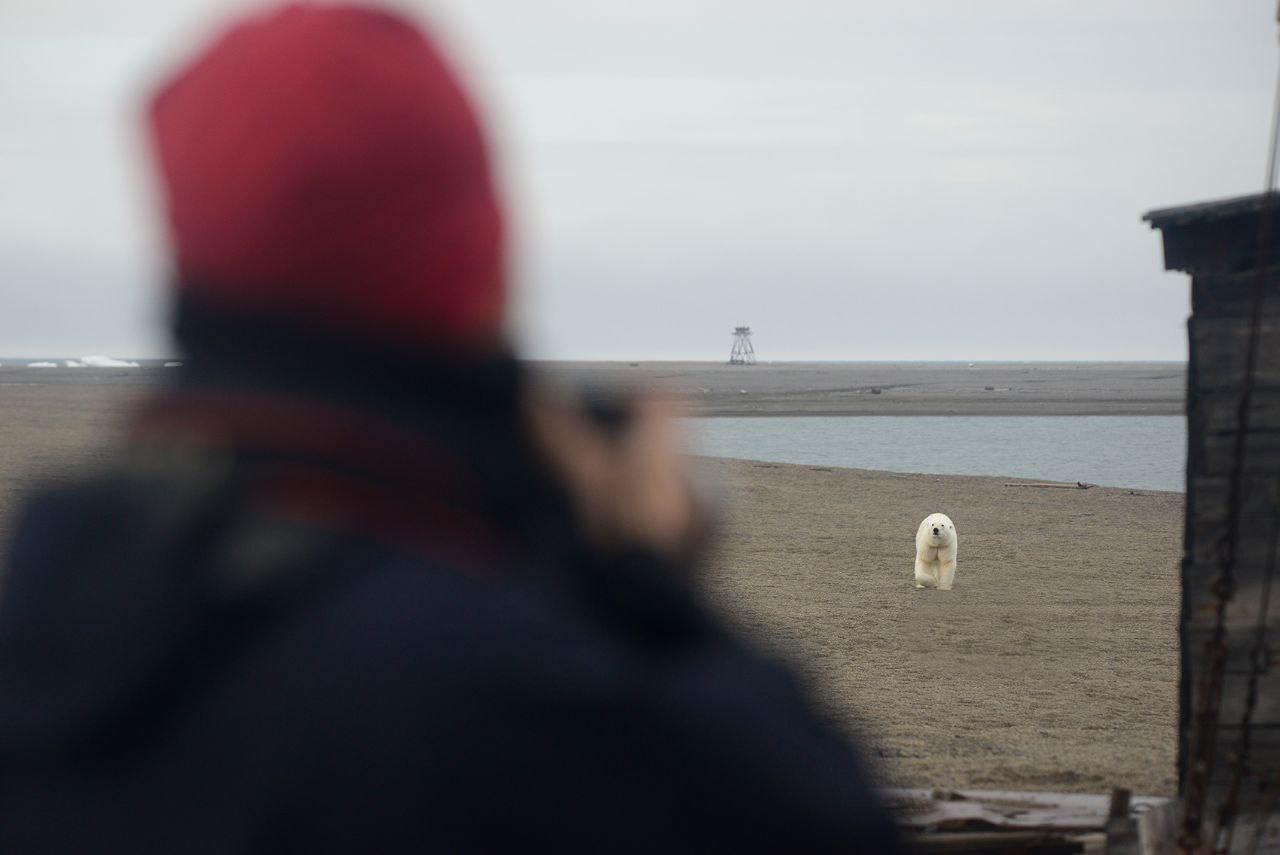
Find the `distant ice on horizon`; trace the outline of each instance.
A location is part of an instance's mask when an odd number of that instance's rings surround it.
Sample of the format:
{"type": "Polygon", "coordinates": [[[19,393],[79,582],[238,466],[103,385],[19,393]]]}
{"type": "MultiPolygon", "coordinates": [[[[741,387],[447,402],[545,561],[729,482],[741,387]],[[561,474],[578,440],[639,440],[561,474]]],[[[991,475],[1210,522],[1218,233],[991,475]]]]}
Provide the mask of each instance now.
{"type": "Polygon", "coordinates": [[[180,367],[184,364],[180,361],[168,361],[163,364],[163,367],[168,368],[176,367],[180,367]]]}
{"type": "Polygon", "coordinates": [[[75,359],[68,359],[60,361],[44,360],[25,363],[27,367],[36,368],[56,368],[65,366],[67,368],[135,368],[140,367],[140,363],[135,361],[123,360],[104,355],[90,355],[75,359]]]}
{"type": "Polygon", "coordinates": [[[139,362],[121,360],[103,355],[90,355],[80,358],[79,363],[85,367],[114,368],[135,367],[139,367],[139,362]]]}

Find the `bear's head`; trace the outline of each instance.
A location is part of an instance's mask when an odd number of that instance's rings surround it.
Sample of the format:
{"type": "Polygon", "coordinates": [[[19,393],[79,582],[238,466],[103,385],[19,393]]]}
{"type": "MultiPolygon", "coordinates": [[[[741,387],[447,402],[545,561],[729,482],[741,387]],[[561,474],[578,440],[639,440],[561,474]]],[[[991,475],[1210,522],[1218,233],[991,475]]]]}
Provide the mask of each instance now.
{"type": "Polygon", "coordinates": [[[940,547],[946,546],[952,543],[955,537],[954,526],[951,520],[944,514],[937,513],[929,516],[923,523],[926,530],[926,536],[931,546],[940,547]]]}

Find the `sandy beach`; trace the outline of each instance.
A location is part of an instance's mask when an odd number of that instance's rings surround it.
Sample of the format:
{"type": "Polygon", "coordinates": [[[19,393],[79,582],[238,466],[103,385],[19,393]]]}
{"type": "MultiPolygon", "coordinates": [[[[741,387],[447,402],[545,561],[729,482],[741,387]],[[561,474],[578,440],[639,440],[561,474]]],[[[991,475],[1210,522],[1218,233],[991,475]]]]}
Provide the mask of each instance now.
{"type": "MultiPolygon", "coordinates": [[[[723,530],[710,557],[705,584],[717,609],[763,647],[798,664],[822,704],[841,725],[866,734],[886,782],[899,785],[1102,791],[1118,784],[1154,796],[1173,792],[1177,665],[1176,628],[1182,495],[1116,489],[1064,490],[1003,486],[1012,479],[914,475],[701,458],[695,465],[723,497],[723,530]],[[962,542],[954,591],[917,591],[911,584],[914,526],[931,511],[945,511],[955,520],[962,542]]],[[[693,384],[708,388],[696,413],[739,413],[749,397],[756,414],[808,413],[1180,413],[1182,366],[834,366],[737,369],[716,365],[648,372],[616,364],[557,370],[568,381],[693,384]],[[883,389],[879,395],[854,391],[870,383],[883,389]],[[986,386],[1009,386],[1008,393],[983,393],[986,386]]],[[[7,539],[12,511],[31,472],[61,479],[98,453],[134,397],[156,382],[160,368],[76,375],[77,370],[12,368],[0,368],[0,538],[7,539]]]]}
{"type": "Polygon", "coordinates": [[[735,625],[802,669],[829,712],[848,729],[866,733],[887,780],[897,785],[1096,792],[1123,785],[1143,794],[1170,795],[1175,787],[1178,578],[1182,494],[1099,488],[1072,490],[1004,486],[1012,479],[913,475],[707,459],[700,463],[709,481],[724,486],[725,525],[708,570],[708,591],[735,625]],[[933,510],[950,514],[961,537],[955,588],[948,592],[914,589],[912,579],[915,526],[933,510]]]}
{"type": "Polygon", "coordinates": [[[6,543],[13,510],[27,481],[34,477],[56,480],[74,475],[77,465],[103,454],[113,436],[117,434],[131,401],[143,394],[150,385],[137,376],[137,368],[115,381],[108,377],[93,383],[86,380],[55,382],[29,376],[34,372],[56,372],[56,369],[5,368],[0,368],[0,544],[6,543]]]}

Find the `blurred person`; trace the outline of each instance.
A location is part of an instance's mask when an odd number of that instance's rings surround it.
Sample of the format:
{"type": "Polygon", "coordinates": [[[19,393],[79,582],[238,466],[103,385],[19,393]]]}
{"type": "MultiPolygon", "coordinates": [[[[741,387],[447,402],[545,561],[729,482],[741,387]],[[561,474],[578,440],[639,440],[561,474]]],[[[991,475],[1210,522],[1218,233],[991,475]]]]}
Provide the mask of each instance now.
{"type": "Polygon", "coordinates": [[[177,852],[486,849],[513,843],[622,849],[740,844],[892,852],[896,838],[848,744],[818,718],[790,675],[739,643],[700,604],[692,578],[707,523],[685,482],[668,406],[646,397],[594,409],[534,383],[506,345],[502,217],[481,129],[466,97],[435,46],[406,20],[369,7],[293,5],[239,21],[163,85],[150,103],[149,126],[174,256],[174,334],[186,357],[178,377],[138,408],[120,452],[73,483],[47,486],[29,498],[17,522],[0,601],[0,850],[7,852],[177,852]]]}

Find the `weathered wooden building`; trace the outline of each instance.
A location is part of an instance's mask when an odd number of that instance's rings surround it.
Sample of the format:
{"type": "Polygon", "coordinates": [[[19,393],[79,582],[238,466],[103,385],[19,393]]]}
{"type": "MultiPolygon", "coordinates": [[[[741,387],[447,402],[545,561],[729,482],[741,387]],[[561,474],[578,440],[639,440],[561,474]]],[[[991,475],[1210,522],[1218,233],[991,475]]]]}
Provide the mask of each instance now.
{"type": "MultiPolygon", "coordinates": [[[[1271,591],[1276,564],[1280,485],[1280,199],[1264,194],[1151,211],[1144,218],[1163,233],[1165,267],[1191,274],[1192,313],[1188,325],[1190,347],[1187,396],[1188,440],[1182,589],[1179,771],[1180,791],[1187,817],[1184,844],[1193,840],[1197,826],[1204,844],[1249,852],[1259,823],[1280,808],[1280,603],[1280,590],[1271,591]]],[[[1258,841],[1269,852],[1280,832],[1273,821],[1258,841]]]]}

